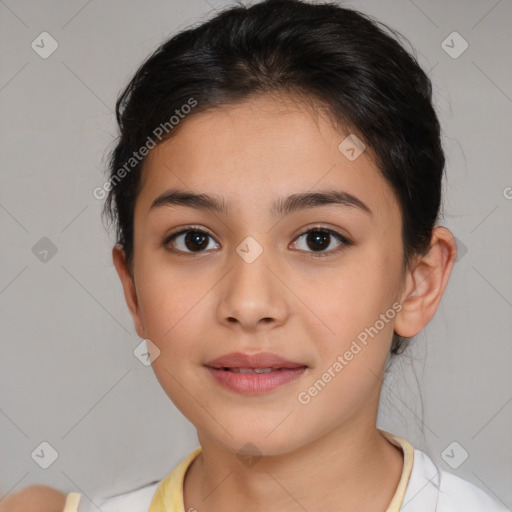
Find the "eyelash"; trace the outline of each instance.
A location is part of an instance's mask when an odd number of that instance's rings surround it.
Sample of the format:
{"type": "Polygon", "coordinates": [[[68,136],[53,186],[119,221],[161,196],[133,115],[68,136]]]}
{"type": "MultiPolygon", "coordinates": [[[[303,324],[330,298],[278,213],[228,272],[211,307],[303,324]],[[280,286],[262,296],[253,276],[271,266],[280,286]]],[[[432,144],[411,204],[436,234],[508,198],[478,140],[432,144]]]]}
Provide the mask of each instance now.
{"type": "MultiPolygon", "coordinates": [[[[322,226],[312,226],[296,236],[295,241],[302,236],[311,232],[320,232],[334,236],[342,244],[336,248],[329,251],[304,251],[313,253],[309,256],[313,259],[316,259],[330,256],[339,252],[347,247],[353,245],[353,242],[338,232],[322,226]]],[[[211,234],[198,226],[191,225],[175,233],[173,233],[165,237],[162,244],[169,250],[179,256],[187,256],[197,254],[206,251],[189,252],[178,250],[168,248],[169,243],[174,239],[181,235],[191,232],[203,234],[214,238],[211,234]]]]}

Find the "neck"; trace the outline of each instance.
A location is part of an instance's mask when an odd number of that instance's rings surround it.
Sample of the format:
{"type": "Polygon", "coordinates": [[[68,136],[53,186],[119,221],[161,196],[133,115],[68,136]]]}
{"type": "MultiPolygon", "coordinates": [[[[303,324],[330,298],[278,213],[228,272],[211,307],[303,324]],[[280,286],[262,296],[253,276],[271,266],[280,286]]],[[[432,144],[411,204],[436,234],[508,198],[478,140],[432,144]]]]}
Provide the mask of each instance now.
{"type": "Polygon", "coordinates": [[[376,428],[375,421],[363,427],[359,424],[343,425],[310,443],[288,453],[270,456],[263,456],[251,464],[241,464],[237,454],[220,445],[203,433],[197,432],[203,451],[193,462],[186,475],[184,489],[185,510],[196,510],[202,512],[218,512],[228,510],[244,510],[248,512],[296,511],[301,508],[307,510],[335,510],[342,512],[385,511],[394,494],[402,472],[403,458],[401,449],[391,444],[376,428]]]}

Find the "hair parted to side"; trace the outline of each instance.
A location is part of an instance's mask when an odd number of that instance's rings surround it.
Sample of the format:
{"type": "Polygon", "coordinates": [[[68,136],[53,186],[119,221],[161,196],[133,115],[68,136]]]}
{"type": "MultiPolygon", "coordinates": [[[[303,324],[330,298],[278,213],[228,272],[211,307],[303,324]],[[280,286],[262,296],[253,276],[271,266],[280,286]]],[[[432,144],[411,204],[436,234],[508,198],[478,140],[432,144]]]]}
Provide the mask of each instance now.
{"type": "MultiPolygon", "coordinates": [[[[440,125],[432,104],[432,84],[414,56],[407,52],[398,40],[403,35],[365,14],[333,3],[309,4],[299,0],[266,0],[247,7],[242,5],[228,8],[198,26],[184,30],[165,42],[142,64],[117,100],[116,113],[120,134],[109,161],[110,186],[102,214],[115,226],[117,243],[123,246],[129,267],[133,270],[133,234],[135,202],[141,187],[141,174],[145,159],[132,160],[129,170],[126,165],[137,151],[151,141],[155,145],[173,136],[183,125],[189,116],[238,102],[257,94],[285,93],[292,97],[313,102],[326,110],[333,122],[347,133],[353,133],[366,145],[382,174],[392,187],[401,208],[404,270],[414,256],[428,252],[433,228],[438,221],[445,159],[440,138],[440,125]],[[126,169],[121,180],[118,170],[126,169]],[[173,116],[180,121],[168,123],[173,116]]],[[[394,334],[391,355],[403,353],[410,339],[394,334]]]]}

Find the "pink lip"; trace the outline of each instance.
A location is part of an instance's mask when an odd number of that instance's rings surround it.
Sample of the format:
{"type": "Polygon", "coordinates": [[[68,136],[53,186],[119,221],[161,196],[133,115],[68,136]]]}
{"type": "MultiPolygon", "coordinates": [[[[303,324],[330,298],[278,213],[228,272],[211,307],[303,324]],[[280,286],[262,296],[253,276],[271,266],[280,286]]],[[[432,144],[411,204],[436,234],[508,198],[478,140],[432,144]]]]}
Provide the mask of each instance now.
{"type": "Polygon", "coordinates": [[[287,360],[275,354],[266,352],[262,352],[251,354],[247,354],[239,352],[233,352],[219,357],[206,363],[205,366],[217,368],[296,368],[308,366],[304,364],[287,360]]]}
{"type": "Polygon", "coordinates": [[[237,352],[224,355],[205,364],[209,372],[218,383],[233,391],[251,395],[264,393],[297,379],[306,371],[307,365],[287,360],[271,353],[262,352],[253,354],[246,354],[237,352]],[[272,368],[273,371],[265,373],[241,373],[230,371],[226,368],[272,368]]]}
{"type": "Polygon", "coordinates": [[[297,379],[308,369],[304,366],[303,367],[278,369],[267,373],[256,374],[248,373],[238,373],[227,370],[207,367],[207,369],[216,381],[230,390],[249,395],[260,394],[270,391],[282,385],[297,379]]]}

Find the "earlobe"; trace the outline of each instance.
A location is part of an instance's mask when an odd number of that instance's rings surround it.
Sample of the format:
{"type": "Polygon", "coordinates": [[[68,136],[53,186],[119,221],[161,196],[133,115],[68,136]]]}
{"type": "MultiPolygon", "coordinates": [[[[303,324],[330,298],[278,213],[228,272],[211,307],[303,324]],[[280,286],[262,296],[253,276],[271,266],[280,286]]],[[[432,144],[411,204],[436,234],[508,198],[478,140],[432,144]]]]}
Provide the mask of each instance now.
{"type": "Polygon", "coordinates": [[[112,252],[113,262],[122,284],[125,300],[133,320],[135,329],[139,337],[144,338],[146,337],[144,331],[143,325],[134,279],[128,267],[124,250],[122,245],[116,244],[113,248],[112,252]]]}
{"type": "Polygon", "coordinates": [[[434,315],[440,303],[455,261],[457,249],[454,237],[449,230],[443,227],[436,227],[433,231],[430,248],[425,255],[418,257],[411,269],[407,271],[405,284],[402,295],[402,309],[396,318],[394,330],[397,334],[404,337],[412,337],[418,334],[428,323],[434,315]]]}

